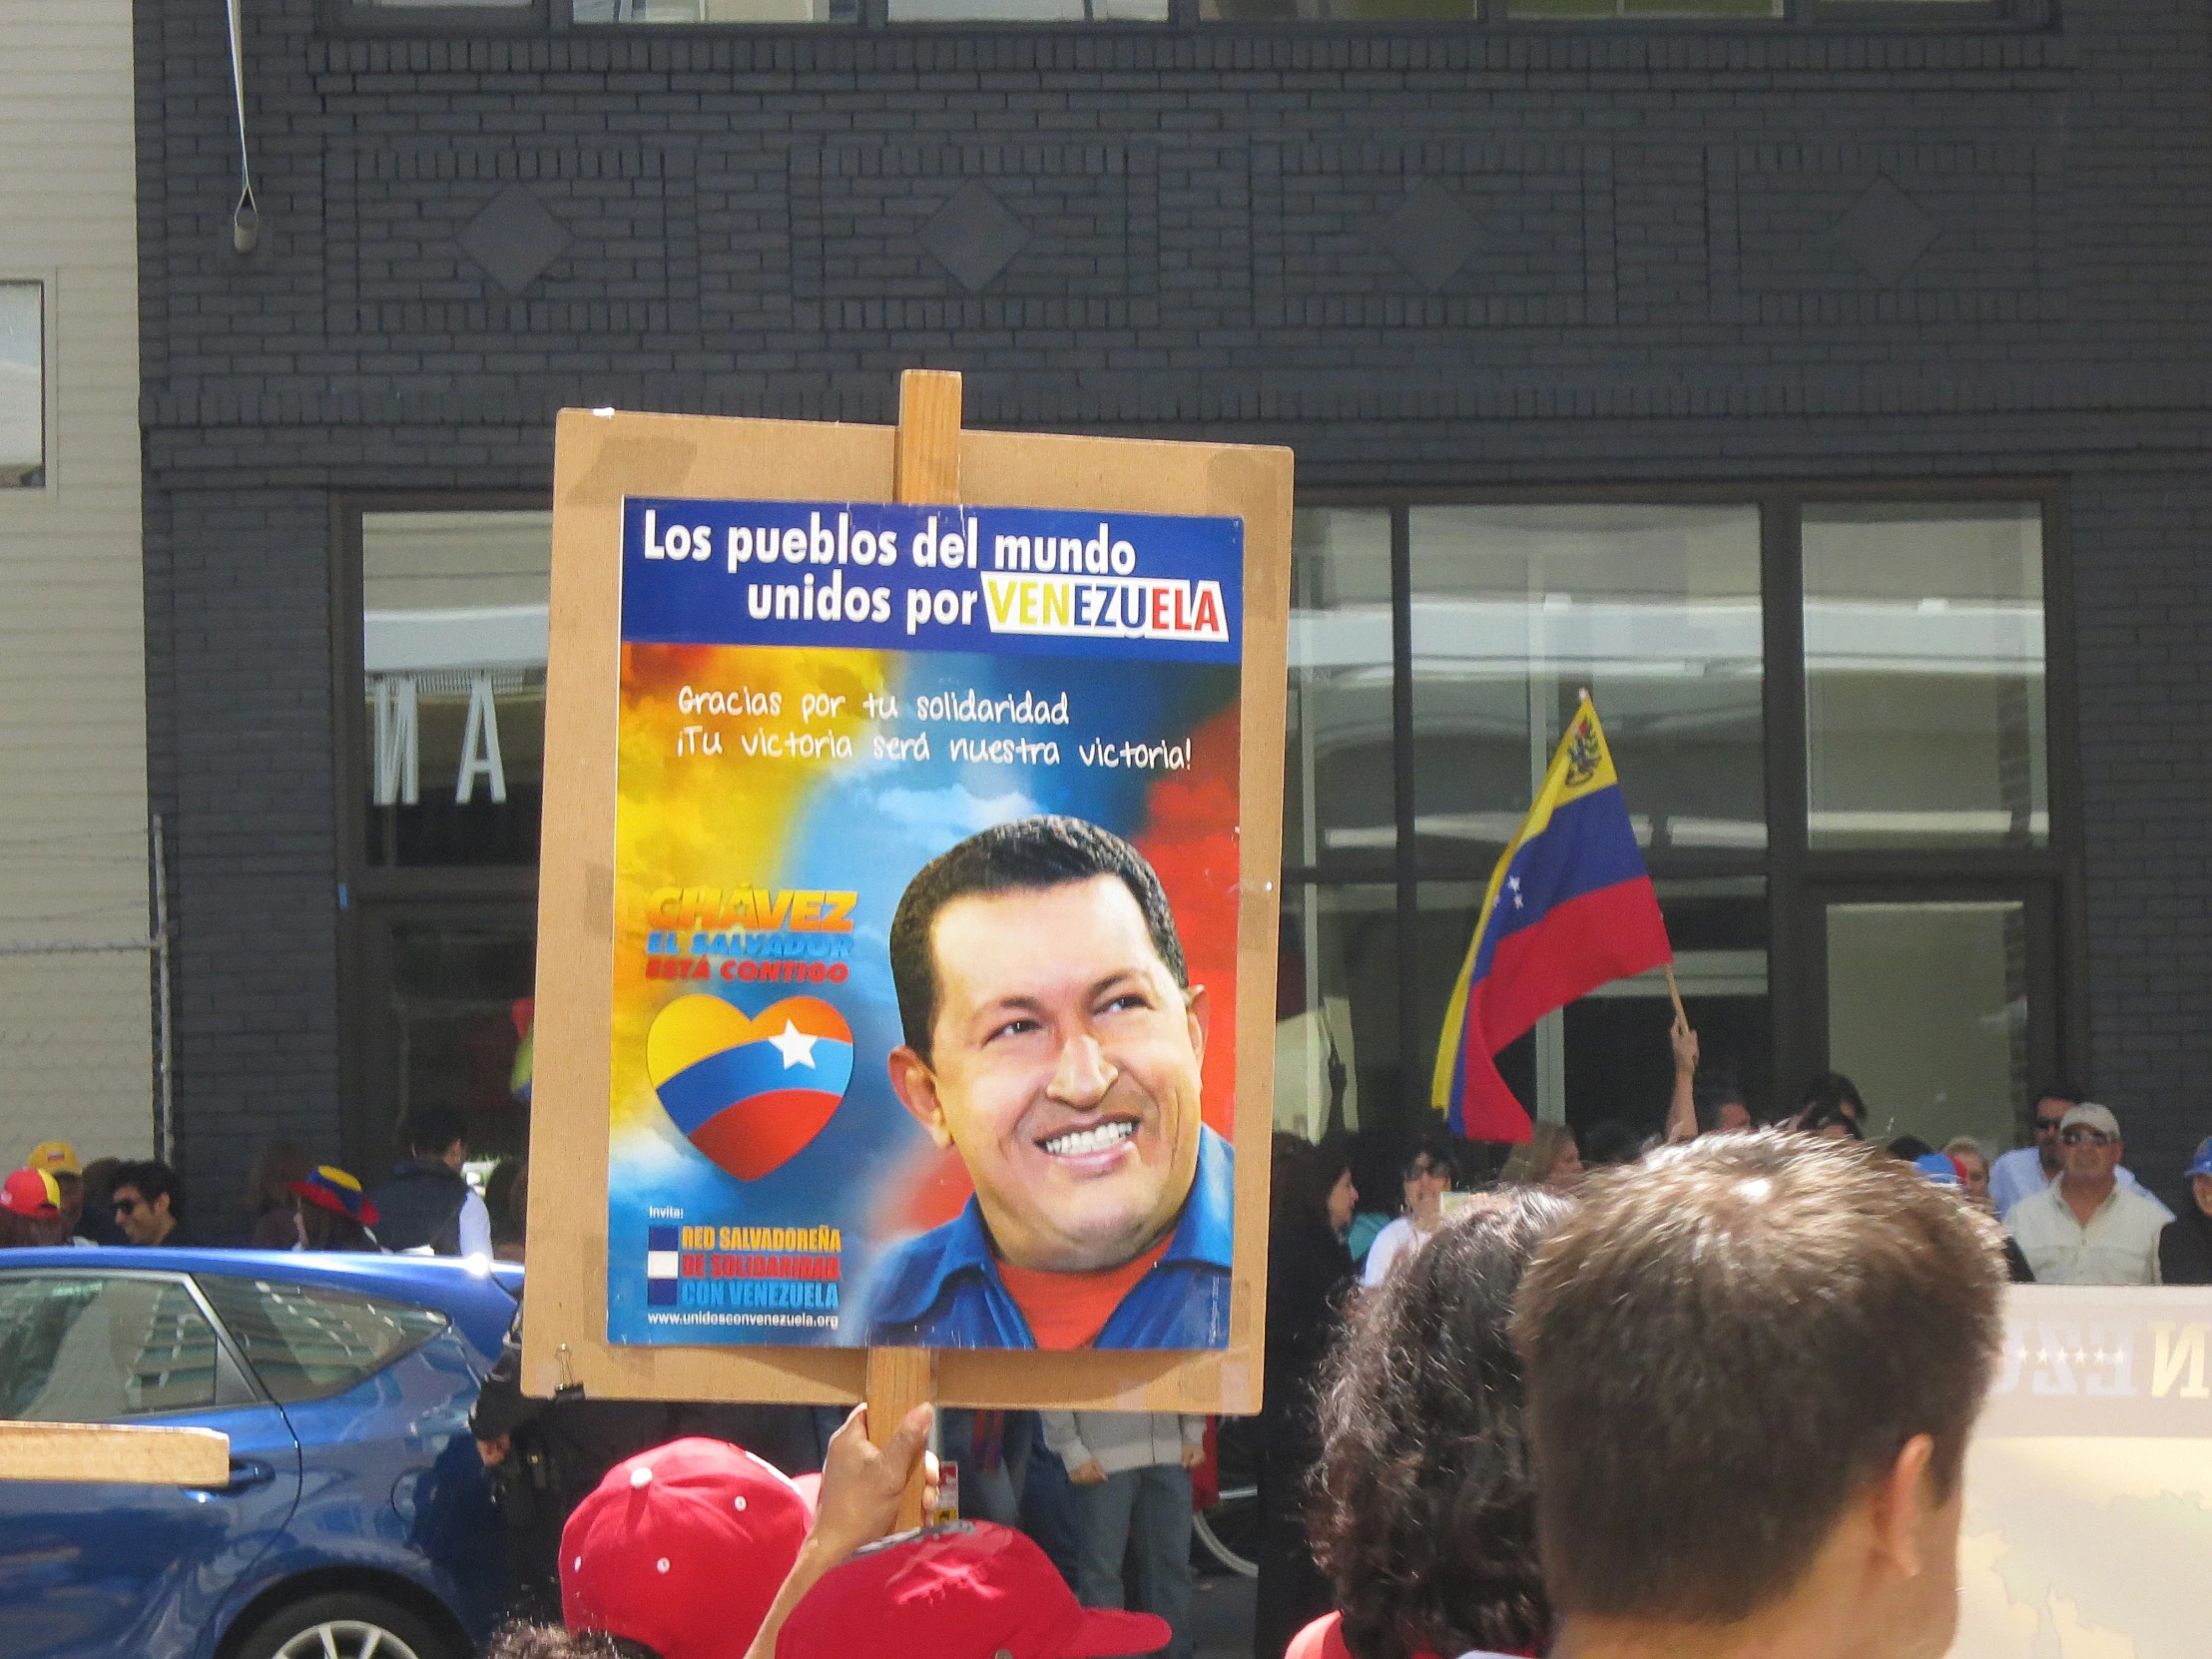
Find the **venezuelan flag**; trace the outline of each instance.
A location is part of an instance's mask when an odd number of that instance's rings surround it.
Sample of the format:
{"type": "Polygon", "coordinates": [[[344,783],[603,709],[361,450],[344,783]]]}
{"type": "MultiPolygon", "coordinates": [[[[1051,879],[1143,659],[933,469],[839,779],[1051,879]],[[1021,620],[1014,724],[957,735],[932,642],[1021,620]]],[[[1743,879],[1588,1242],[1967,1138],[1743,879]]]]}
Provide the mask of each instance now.
{"type": "Polygon", "coordinates": [[[1431,1105],[1446,1111],[1451,1131],[1475,1139],[1525,1144],[1532,1122],[1496,1069],[1493,1056],[1549,1012],[1603,984],[1672,961],[1672,950],[1594,706],[1585,694],[1522,826],[1493,870],[1467,955],[1449,1000],[1432,1076],[1431,1105]]]}

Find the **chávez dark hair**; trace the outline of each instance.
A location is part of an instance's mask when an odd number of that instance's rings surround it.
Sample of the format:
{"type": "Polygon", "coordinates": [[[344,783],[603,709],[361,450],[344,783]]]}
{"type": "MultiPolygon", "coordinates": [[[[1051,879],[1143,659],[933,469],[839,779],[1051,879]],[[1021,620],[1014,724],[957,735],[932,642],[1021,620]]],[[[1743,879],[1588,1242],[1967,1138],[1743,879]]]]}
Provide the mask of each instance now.
{"type": "Polygon", "coordinates": [[[1541,1646],[1551,1624],[1536,1550],[1534,1502],[1522,1424],[1523,1380],[1507,1327],[1523,1270],[1543,1237],[1572,1213],[1569,1200],[1523,1187],[1478,1197],[1362,1299],[1329,1358],[1318,1409],[1325,1447],[1310,1524],[1317,1558],[1334,1581],[1347,1647],[1362,1659],[1404,1659],[1412,1653],[1453,1654],[1472,1648],[1526,1650],[1541,1646]]]}
{"type": "Polygon", "coordinates": [[[1877,1146],[1766,1132],[1700,1139],[1591,1179],[1578,1212],[1545,1242],[1520,1289],[1513,1332],[1526,1368],[1540,1534],[1551,1603],[1562,1614],[1714,1625],[1740,1620],[1791,1592],[1854,1496],[1887,1474],[1911,1437],[1933,1436],[1932,1475],[1940,1496],[1952,1491],[1998,1349],[2004,1265],[1995,1225],[1877,1146]]]}
{"type": "Polygon", "coordinates": [[[1121,879],[1139,906],[1154,947],[1179,987],[1189,988],[1187,966],[1165,891],[1150,863],[1128,841],[1092,824],[1066,816],[1037,816],[988,829],[958,843],[923,866],[902,893],[889,930],[889,957],[905,1043],[928,1061],[939,993],[930,938],[936,917],[951,901],[971,895],[1046,889],[1107,874],[1121,879]]]}

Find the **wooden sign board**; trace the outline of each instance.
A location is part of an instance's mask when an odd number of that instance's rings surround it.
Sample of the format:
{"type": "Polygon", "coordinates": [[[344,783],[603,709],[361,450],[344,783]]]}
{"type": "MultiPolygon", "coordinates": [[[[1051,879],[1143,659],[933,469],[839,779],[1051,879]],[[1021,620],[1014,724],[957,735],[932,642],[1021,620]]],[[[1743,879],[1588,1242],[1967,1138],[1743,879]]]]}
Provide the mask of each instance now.
{"type": "MultiPolygon", "coordinates": [[[[1254,1412],[1261,1403],[1293,462],[1284,449],[959,430],[956,375],[908,374],[899,428],[582,410],[558,418],[533,1086],[525,1385],[534,1394],[579,1384],[589,1396],[833,1403],[924,1396],[948,1405],[1254,1412]],[[639,917],[619,914],[618,765],[632,765],[625,732],[624,571],[638,544],[641,502],[713,504],[958,502],[969,515],[1040,508],[1242,525],[1241,687],[1235,710],[1235,881],[1222,902],[1234,935],[1234,1006],[1213,1006],[1210,1043],[1234,1038],[1234,1247],[1224,1347],[1179,1350],[688,1345],[680,1338],[610,1341],[610,1111],[618,1111],[618,971],[635,972],[639,917]]],[[[699,528],[701,582],[740,571],[735,519],[729,531],[699,528]]],[[[661,931],[653,945],[677,954],[646,969],[704,976],[718,964],[687,954],[707,938],[661,931]]],[[[880,1080],[887,1042],[844,1032],[846,1067],[880,1080]]],[[[771,977],[766,964],[722,959],[721,979],[771,977]]],[[[696,888],[666,908],[703,928],[696,888]]],[[[647,529],[653,558],[693,538],[647,529]]],[[[807,1035],[784,1025],[797,1057],[839,1020],[807,1035]]],[[[921,620],[960,622],[957,603],[921,620]]]]}
{"type": "Polygon", "coordinates": [[[228,1434],[207,1428],[36,1422],[0,1420],[0,1480],[107,1482],[216,1487],[231,1479],[228,1434]]]}

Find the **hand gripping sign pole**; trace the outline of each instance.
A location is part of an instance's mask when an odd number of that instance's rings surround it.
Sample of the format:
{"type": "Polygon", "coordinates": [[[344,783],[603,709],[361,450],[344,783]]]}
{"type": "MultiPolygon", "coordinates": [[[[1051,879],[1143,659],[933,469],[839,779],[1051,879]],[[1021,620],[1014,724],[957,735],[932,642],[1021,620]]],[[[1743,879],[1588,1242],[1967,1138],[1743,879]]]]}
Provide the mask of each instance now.
{"type": "Polygon", "coordinates": [[[566,409],[557,427],[532,1114],[526,1388],[632,1398],[867,1404],[879,1443],[917,1401],[949,1406],[1250,1413],[1260,1406],[1275,1001],[1292,459],[1284,449],[963,429],[958,375],[909,371],[896,427],[566,409]],[[1030,1005],[1012,1062],[990,1058],[987,1021],[931,1052],[959,1000],[1030,1005]],[[1073,875],[931,878],[1014,849],[1073,875]],[[990,933],[944,949],[965,895],[989,897],[990,933]]]}

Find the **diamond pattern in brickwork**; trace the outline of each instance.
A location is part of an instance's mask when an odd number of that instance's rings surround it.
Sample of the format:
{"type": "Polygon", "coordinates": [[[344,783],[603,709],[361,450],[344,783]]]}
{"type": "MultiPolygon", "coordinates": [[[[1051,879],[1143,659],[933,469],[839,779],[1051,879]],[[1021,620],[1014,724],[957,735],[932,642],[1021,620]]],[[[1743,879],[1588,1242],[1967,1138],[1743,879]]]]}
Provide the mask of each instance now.
{"type": "Polygon", "coordinates": [[[1012,263],[1031,239],[1027,229],[986,186],[970,179],[917,232],[920,243],[970,293],[979,293],[1012,263]]]}

